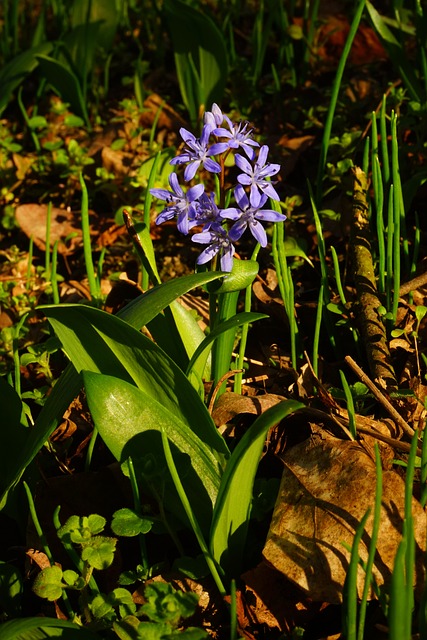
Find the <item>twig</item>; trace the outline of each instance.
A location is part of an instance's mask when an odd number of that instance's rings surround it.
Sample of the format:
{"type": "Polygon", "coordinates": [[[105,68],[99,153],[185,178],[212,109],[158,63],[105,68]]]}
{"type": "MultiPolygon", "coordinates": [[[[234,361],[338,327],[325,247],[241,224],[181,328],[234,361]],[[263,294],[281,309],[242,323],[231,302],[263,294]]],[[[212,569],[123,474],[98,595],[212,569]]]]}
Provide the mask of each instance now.
{"type": "Polygon", "coordinates": [[[366,349],[369,366],[372,377],[380,386],[390,390],[398,387],[391,361],[385,327],[383,321],[378,312],[381,303],[378,297],[375,278],[370,241],[369,209],[367,203],[366,195],[368,187],[367,177],[359,167],[354,167],[353,172],[354,179],[351,230],[351,239],[352,259],[355,275],[355,281],[358,303],[358,313],[361,333],[366,349]]]}
{"type": "Polygon", "coordinates": [[[211,395],[209,400],[208,409],[209,413],[212,414],[213,409],[216,398],[219,390],[222,384],[228,379],[232,377],[236,374],[245,371],[242,369],[235,369],[237,370],[232,370],[225,373],[218,381],[214,389],[210,391],[211,395]]]}
{"type": "MultiPolygon", "coordinates": [[[[387,436],[372,429],[366,427],[362,427],[357,424],[357,418],[356,420],[357,432],[363,434],[368,435],[391,446],[395,449],[399,450],[406,453],[409,453],[411,449],[411,444],[403,442],[387,436]]],[[[421,456],[421,449],[417,447],[417,455],[421,456]]]]}
{"type": "Polygon", "coordinates": [[[401,285],[399,292],[399,296],[403,296],[422,287],[427,285],[427,271],[415,277],[409,281],[401,285]]]}
{"type": "Polygon", "coordinates": [[[359,378],[369,389],[378,401],[387,411],[396,423],[406,434],[412,438],[415,432],[408,424],[378,388],[350,356],[346,356],[345,360],[359,378]]]}

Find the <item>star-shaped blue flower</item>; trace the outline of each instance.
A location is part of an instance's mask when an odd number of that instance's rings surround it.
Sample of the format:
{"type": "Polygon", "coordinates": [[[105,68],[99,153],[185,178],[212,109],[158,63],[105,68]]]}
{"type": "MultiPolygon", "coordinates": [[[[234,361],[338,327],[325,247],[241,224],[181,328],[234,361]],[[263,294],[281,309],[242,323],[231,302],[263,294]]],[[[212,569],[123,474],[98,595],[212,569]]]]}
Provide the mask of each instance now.
{"type": "Polygon", "coordinates": [[[254,202],[252,196],[248,197],[241,185],[238,185],[234,191],[235,200],[239,208],[231,208],[221,211],[221,217],[237,221],[230,229],[228,235],[232,242],[239,240],[247,228],[263,248],[267,245],[267,236],[264,228],[259,221],[279,222],[285,220],[286,216],[270,209],[261,209],[269,198],[264,194],[259,195],[254,202]]]}
{"type": "Polygon", "coordinates": [[[210,149],[210,153],[213,155],[221,154],[228,149],[235,149],[242,148],[250,160],[254,159],[255,153],[253,147],[258,147],[259,143],[252,139],[252,131],[249,127],[249,123],[245,122],[233,123],[228,116],[224,115],[224,119],[228,126],[228,130],[224,127],[217,127],[211,132],[218,137],[227,139],[223,142],[214,143],[210,149]]]}
{"type": "Polygon", "coordinates": [[[193,235],[192,239],[194,242],[208,245],[198,257],[197,264],[204,264],[211,260],[215,255],[219,254],[220,258],[221,271],[231,271],[233,264],[233,257],[235,249],[227,232],[220,224],[213,224],[210,229],[193,235]]]}
{"type": "Polygon", "coordinates": [[[245,157],[239,154],[235,154],[235,161],[237,166],[243,173],[238,176],[237,180],[241,185],[250,186],[251,196],[251,202],[256,206],[260,200],[262,193],[274,200],[280,201],[279,196],[272,184],[267,178],[276,175],[280,169],[280,164],[272,164],[267,162],[267,158],[269,151],[268,145],[263,145],[260,149],[258,157],[254,165],[251,165],[245,157]]]}
{"type": "Polygon", "coordinates": [[[181,136],[186,145],[183,152],[178,156],[169,161],[171,165],[188,164],[184,171],[184,180],[188,182],[193,179],[201,163],[207,171],[214,173],[220,173],[221,169],[220,165],[208,156],[216,154],[209,149],[209,139],[212,132],[212,124],[204,124],[200,138],[196,138],[194,134],[183,128],[180,129],[181,136]]]}
{"type": "Polygon", "coordinates": [[[176,173],[171,173],[169,177],[169,183],[172,191],[159,188],[154,188],[150,189],[150,193],[158,199],[166,201],[167,207],[156,217],[156,224],[161,224],[176,217],[178,230],[186,236],[190,228],[196,224],[194,220],[197,214],[198,203],[198,199],[204,191],[204,185],[201,183],[192,187],[185,193],[179,184],[176,173]]]}

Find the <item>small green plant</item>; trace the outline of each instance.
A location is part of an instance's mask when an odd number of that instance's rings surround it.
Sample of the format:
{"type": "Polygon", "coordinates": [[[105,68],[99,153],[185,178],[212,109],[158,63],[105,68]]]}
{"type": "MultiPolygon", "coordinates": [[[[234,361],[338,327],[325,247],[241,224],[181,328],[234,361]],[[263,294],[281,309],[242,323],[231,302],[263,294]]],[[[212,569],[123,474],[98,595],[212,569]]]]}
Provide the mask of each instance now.
{"type": "MultiPolygon", "coordinates": [[[[111,566],[115,556],[117,539],[103,534],[106,523],[105,518],[96,514],[85,516],[71,516],[61,527],[58,518],[59,508],[55,515],[58,537],[77,569],[63,569],[55,564],[42,569],[33,582],[33,591],[38,597],[54,602],[62,599],[72,620],[63,627],[62,621],[58,621],[58,628],[63,629],[74,628],[76,633],[85,629],[91,634],[86,637],[100,638],[108,637],[111,630],[118,638],[129,637],[139,640],[150,638],[161,638],[175,634],[193,640],[207,638],[206,632],[195,627],[181,628],[182,622],[194,614],[198,603],[198,597],[195,593],[176,591],[170,583],[156,582],[147,583],[144,589],[145,604],[139,606],[135,603],[129,589],[119,586],[107,594],[100,592],[93,573],[102,571],[111,566]],[[70,606],[72,592],[79,594],[78,602],[79,610],[76,614],[70,606]]],[[[123,509],[113,515],[112,528],[115,533],[127,536],[149,531],[151,524],[145,519],[145,524],[128,509],[123,509]]],[[[11,621],[0,628],[0,638],[13,637],[5,634],[14,632],[29,633],[35,628],[35,619],[29,618],[25,622],[11,621]]],[[[6,578],[12,586],[11,578],[15,577],[17,585],[21,585],[20,575],[13,575],[10,565],[2,564],[0,570],[4,586],[6,578]]],[[[51,620],[39,620],[37,625],[40,631],[44,630],[51,620]]],[[[8,594],[21,593],[11,586],[8,594]]],[[[61,637],[69,637],[62,630],[61,637]]],[[[39,530],[37,517],[34,523],[39,530]]],[[[51,557],[48,547],[45,552],[51,557]]]]}

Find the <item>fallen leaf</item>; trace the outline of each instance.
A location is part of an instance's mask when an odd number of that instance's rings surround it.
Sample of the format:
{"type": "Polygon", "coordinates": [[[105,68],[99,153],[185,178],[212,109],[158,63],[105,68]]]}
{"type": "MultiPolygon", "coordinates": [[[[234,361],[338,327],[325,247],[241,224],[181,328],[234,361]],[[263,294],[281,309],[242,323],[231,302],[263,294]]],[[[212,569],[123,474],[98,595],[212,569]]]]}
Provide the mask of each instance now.
{"type": "MultiPolygon", "coordinates": [[[[350,555],[342,543],[351,546],[356,529],[368,508],[373,506],[376,473],[374,461],[357,442],[340,440],[315,427],[311,438],[292,448],[283,457],[285,468],[263,556],[271,565],[300,587],[311,600],[340,604],[350,555]]],[[[373,572],[378,585],[389,583],[397,549],[400,542],[404,513],[404,480],[394,471],[383,471],[383,490],[380,529],[373,572]]],[[[424,578],[423,555],[425,547],[426,516],[420,504],[413,498],[412,505],[417,556],[415,573],[417,590],[421,588],[424,578]]],[[[359,550],[362,559],[366,560],[374,516],[370,513],[359,550]]],[[[364,571],[359,567],[357,586],[360,598],[363,589],[364,571]]]]}
{"type": "Polygon", "coordinates": [[[179,131],[180,127],[187,126],[185,122],[177,112],[171,107],[156,93],[153,93],[148,96],[144,102],[144,109],[141,114],[140,121],[141,125],[148,129],[152,127],[160,109],[160,112],[157,123],[157,127],[161,129],[164,128],[168,130],[179,131]]]}
{"type": "MultiPolygon", "coordinates": [[[[62,208],[51,207],[50,245],[52,248],[56,240],[59,240],[58,247],[58,253],[66,255],[74,252],[77,247],[81,245],[82,233],[78,214],[62,208]],[[65,240],[71,236],[71,237],[65,245],[65,240]]],[[[15,212],[16,219],[21,229],[29,238],[32,236],[34,240],[34,244],[42,251],[46,251],[46,231],[48,206],[31,203],[18,206],[15,212]]]]}
{"type": "Polygon", "coordinates": [[[270,407],[284,400],[284,396],[273,394],[267,394],[256,396],[245,396],[232,392],[227,392],[219,397],[215,404],[212,417],[217,426],[221,426],[227,424],[234,418],[244,413],[256,415],[260,415],[270,407]]]}
{"type": "Polygon", "coordinates": [[[37,550],[33,548],[28,548],[25,553],[41,570],[51,566],[51,564],[47,556],[44,552],[37,550]]]}

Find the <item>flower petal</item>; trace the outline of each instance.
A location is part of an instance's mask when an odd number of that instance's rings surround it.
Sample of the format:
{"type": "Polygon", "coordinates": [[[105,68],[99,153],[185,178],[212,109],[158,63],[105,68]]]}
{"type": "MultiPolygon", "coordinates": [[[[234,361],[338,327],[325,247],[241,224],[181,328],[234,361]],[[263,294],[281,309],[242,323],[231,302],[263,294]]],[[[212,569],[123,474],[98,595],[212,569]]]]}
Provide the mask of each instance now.
{"type": "Polygon", "coordinates": [[[271,222],[279,222],[283,221],[288,217],[285,215],[280,213],[273,210],[267,209],[262,209],[257,212],[255,218],[261,220],[271,222]]]}
{"type": "Polygon", "coordinates": [[[229,147],[228,143],[222,142],[218,142],[220,143],[214,143],[208,150],[209,155],[217,155],[222,153],[226,151],[229,147]]]}
{"type": "Polygon", "coordinates": [[[252,234],[259,244],[264,248],[267,244],[267,236],[264,228],[257,220],[252,220],[249,224],[249,228],[252,234]]]}
{"type": "Polygon", "coordinates": [[[252,175],[253,171],[253,167],[252,166],[245,157],[239,154],[235,154],[235,162],[238,167],[242,171],[247,174],[252,175]]]}
{"type": "Polygon", "coordinates": [[[198,159],[193,161],[188,164],[184,171],[184,179],[186,182],[191,181],[194,177],[196,173],[201,161],[198,159]]]}
{"type": "Polygon", "coordinates": [[[219,164],[215,161],[211,160],[210,158],[206,158],[203,162],[203,165],[206,170],[213,173],[219,173],[221,172],[221,168],[219,164]]]}
{"type": "Polygon", "coordinates": [[[230,272],[232,270],[233,264],[233,256],[235,252],[233,245],[230,245],[230,246],[227,251],[224,252],[221,258],[220,263],[221,269],[224,271],[230,272]]]}

